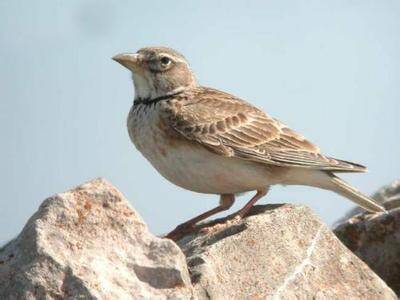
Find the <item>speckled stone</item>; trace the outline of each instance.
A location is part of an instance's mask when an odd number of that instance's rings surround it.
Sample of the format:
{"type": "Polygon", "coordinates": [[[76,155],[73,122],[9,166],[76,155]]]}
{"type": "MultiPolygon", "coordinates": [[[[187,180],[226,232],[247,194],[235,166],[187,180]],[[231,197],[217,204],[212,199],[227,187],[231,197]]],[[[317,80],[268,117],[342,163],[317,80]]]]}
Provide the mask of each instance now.
{"type": "Polygon", "coordinates": [[[104,179],[97,179],[67,192],[56,195],[44,201],[37,212],[32,216],[19,236],[0,250],[0,299],[192,299],[192,290],[184,255],[176,244],[169,240],[156,237],[150,233],[138,213],[132,209],[123,195],[104,179]]]}
{"type": "Polygon", "coordinates": [[[338,240],[332,233],[307,207],[290,205],[272,205],[255,207],[248,217],[219,224],[222,220],[217,220],[214,226],[203,228],[198,233],[184,237],[179,242],[187,257],[174,242],[153,236],[137,212],[131,208],[122,194],[104,179],[97,179],[62,194],[58,194],[44,201],[37,212],[30,219],[19,236],[0,249],[0,299],[218,299],[396,299],[395,295],[379,277],[344,246],[338,240]]]}
{"type": "MultiPolygon", "coordinates": [[[[371,196],[374,200],[381,204],[388,210],[398,207],[400,207],[400,178],[387,185],[381,188],[371,196]]],[[[335,224],[335,227],[347,221],[352,217],[361,213],[365,213],[365,210],[357,206],[346,213],[344,217],[340,218],[335,224]]]]}
{"type": "Polygon", "coordinates": [[[397,299],[392,290],[372,270],[345,247],[325,224],[307,207],[294,205],[268,205],[255,207],[252,211],[252,215],[241,220],[233,220],[228,226],[219,224],[183,238],[178,243],[186,255],[193,286],[197,299],[397,299]]]}
{"type": "Polygon", "coordinates": [[[372,215],[365,213],[358,214],[344,221],[336,227],[335,233],[343,243],[361,259],[365,262],[400,296],[400,210],[398,203],[400,200],[400,180],[399,180],[381,189],[375,194],[375,198],[381,202],[386,203],[386,207],[392,207],[388,214],[378,214],[372,215]]]}

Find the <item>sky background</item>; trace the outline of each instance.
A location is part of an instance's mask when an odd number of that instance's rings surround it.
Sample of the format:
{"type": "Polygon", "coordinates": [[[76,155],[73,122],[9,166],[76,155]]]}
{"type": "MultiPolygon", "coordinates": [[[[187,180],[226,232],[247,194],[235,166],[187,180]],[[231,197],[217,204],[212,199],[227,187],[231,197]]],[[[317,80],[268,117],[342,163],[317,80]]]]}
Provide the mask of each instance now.
{"type": "MultiPolygon", "coordinates": [[[[2,171],[0,175],[0,244],[16,235],[45,198],[99,176],[107,178],[125,195],[156,234],[167,232],[183,221],[218,204],[218,196],[196,194],[179,188],[163,179],[134,148],[129,139],[126,128],[126,117],[133,100],[133,88],[128,71],[110,59],[113,55],[151,45],[166,45],[177,49],[186,56],[202,84],[232,93],[249,101],[303,134],[322,149],[325,154],[365,164],[369,167],[370,173],[343,176],[362,191],[369,194],[400,176],[400,2],[385,0],[302,1],[284,0],[262,1],[202,1],[195,4],[184,1],[54,1],[4,1],[0,2],[0,165],[2,171]]],[[[351,202],[330,192],[304,187],[274,187],[262,203],[300,203],[310,206],[327,224],[332,224],[353,206],[351,202]]],[[[238,198],[232,211],[243,205],[251,195],[238,198]]]]}

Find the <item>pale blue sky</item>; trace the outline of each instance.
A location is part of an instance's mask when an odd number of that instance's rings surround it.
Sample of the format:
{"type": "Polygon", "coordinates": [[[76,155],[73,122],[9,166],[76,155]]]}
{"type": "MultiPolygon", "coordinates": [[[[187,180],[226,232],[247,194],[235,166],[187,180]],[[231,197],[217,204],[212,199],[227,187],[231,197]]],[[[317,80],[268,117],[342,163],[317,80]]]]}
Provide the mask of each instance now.
{"type": "MultiPolygon", "coordinates": [[[[301,132],[329,155],[366,164],[371,171],[367,174],[345,175],[347,179],[365,193],[370,193],[400,176],[400,2],[387,0],[299,1],[288,0],[258,1],[202,1],[195,4],[184,1],[5,1],[0,2],[0,106],[1,159],[0,242],[15,236],[45,198],[98,176],[104,176],[123,192],[155,233],[165,232],[186,219],[218,204],[218,197],[184,191],[163,179],[131,145],[125,126],[127,113],[133,100],[133,89],[128,71],[111,60],[112,55],[126,51],[134,51],[146,45],[165,45],[178,49],[187,57],[202,84],[227,91],[246,99],[301,132]]],[[[275,187],[263,202],[290,202],[310,205],[329,225],[341,216],[353,205],[347,200],[330,192],[304,187],[275,187]]],[[[247,199],[241,196],[233,209],[241,207],[247,199]]]]}

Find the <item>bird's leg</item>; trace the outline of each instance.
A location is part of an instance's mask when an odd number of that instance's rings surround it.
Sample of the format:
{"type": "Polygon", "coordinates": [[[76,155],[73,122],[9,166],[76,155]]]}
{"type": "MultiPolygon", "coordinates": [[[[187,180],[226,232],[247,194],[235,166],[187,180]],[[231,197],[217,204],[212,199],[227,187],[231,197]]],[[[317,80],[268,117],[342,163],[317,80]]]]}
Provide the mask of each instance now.
{"type": "Polygon", "coordinates": [[[235,215],[241,217],[239,218],[243,218],[248,212],[256,202],[266,195],[267,195],[269,188],[267,188],[258,190],[255,196],[249,201],[247,202],[245,206],[238,211],[235,215]]]}
{"type": "Polygon", "coordinates": [[[220,204],[216,207],[197,216],[183,223],[178,226],[164,237],[176,240],[183,236],[186,233],[190,232],[194,225],[199,222],[213,215],[218,213],[229,209],[233,204],[235,200],[235,194],[224,194],[220,196],[220,204]]]}

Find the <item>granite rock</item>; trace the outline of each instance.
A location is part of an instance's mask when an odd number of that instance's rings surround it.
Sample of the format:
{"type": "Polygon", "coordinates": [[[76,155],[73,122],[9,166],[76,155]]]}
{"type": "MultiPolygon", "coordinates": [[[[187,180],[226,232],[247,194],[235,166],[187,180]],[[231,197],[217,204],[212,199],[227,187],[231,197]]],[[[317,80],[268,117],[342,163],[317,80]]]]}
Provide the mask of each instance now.
{"type": "Polygon", "coordinates": [[[176,244],[169,240],[156,237],[149,232],[146,225],[136,211],[132,209],[122,194],[104,179],[97,179],[64,193],[56,195],[44,201],[37,212],[30,219],[19,236],[0,249],[0,299],[192,299],[192,290],[184,255],[176,244]]]}
{"type": "MultiPolygon", "coordinates": [[[[392,182],[392,183],[381,188],[371,196],[375,201],[382,205],[388,210],[398,207],[400,207],[400,179],[392,182]]],[[[339,219],[335,224],[335,227],[345,222],[354,216],[363,213],[369,214],[365,210],[360,207],[356,206],[344,215],[346,216],[339,219]]]]}
{"type": "Polygon", "coordinates": [[[278,205],[256,206],[249,217],[220,224],[223,220],[217,221],[213,227],[204,228],[195,234],[183,237],[178,243],[187,257],[187,261],[196,297],[200,299],[396,299],[395,294],[369,267],[346,248],[325,224],[306,206],[287,205],[278,205]]]}
{"type": "MultiPolygon", "coordinates": [[[[241,220],[228,217],[199,226],[196,232],[185,236],[176,243],[152,235],[141,218],[117,189],[103,179],[97,179],[45,200],[38,210],[27,223],[19,236],[0,249],[0,299],[192,299],[333,299],[396,299],[395,294],[370,268],[342,244],[327,226],[306,207],[293,205],[276,205],[258,206],[252,209],[250,215],[241,220]]],[[[368,216],[372,220],[386,217],[378,214],[368,216]]],[[[388,224],[386,231],[391,231],[388,224]]]]}
{"type": "Polygon", "coordinates": [[[354,253],[361,259],[368,264],[370,268],[376,272],[399,296],[400,294],[400,210],[399,206],[400,196],[400,179],[381,189],[373,196],[379,201],[384,204],[389,210],[387,214],[377,214],[359,213],[342,222],[338,225],[334,231],[340,240],[354,253]]]}

